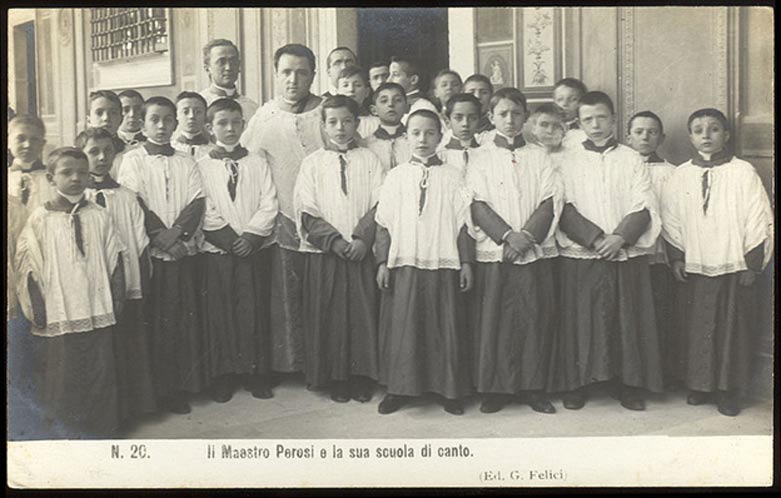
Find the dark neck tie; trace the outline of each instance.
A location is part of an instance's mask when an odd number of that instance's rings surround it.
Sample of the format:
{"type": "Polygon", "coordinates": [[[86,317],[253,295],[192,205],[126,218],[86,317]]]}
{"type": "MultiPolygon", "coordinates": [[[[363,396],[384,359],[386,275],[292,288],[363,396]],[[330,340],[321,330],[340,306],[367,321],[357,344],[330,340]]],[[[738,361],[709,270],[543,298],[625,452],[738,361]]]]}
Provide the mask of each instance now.
{"type": "Polygon", "coordinates": [[[707,214],[712,185],[711,169],[707,169],[703,172],[702,179],[702,186],[703,208],[703,213],[707,214]]]}
{"type": "Polygon", "coordinates": [[[433,166],[443,165],[442,161],[435,155],[434,155],[425,160],[413,156],[410,162],[414,164],[419,164],[423,166],[423,174],[421,178],[419,186],[420,190],[419,195],[419,215],[421,215],[427,200],[427,191],[429,184],[430,167],[433,166]]]}
{"type": "Polygon", "coordinates": [[[231,200],[235,201],[237,187],[239,174],[239,166],[237,162],[229,158],[225,158],[224,163],[228,169],[229,175],[227,186],[231,200]]]}
{"type": "Polygon", "coordinates": [[[95,202],[102,207],[106,208],[106,202],[104,193],[102,191],[98,191],[95,198],[95,202]]]}
{"type": "Polygon", "coordinates": [[[654,151],[649,154],[650,155],[644,156],[645,162],[650,164],[657,163],[662,163],[665,161],[654,151]]]}
{"type": "Polygon", "coordinates": [[[406,131],[406,129],[403,125],[399,125],[395,133],[392,135],[384,128],[381,126],[376,129],[374,133],[375,137],[382,140],[391,140],[402,137],[406,131]]]}
{"type": "Polygon", "coordinates": [[[143,146],[149,154],[154,156],[159,155],[169,157],[174,156],[175,150],[169,143],[161,145],[156,144],[152,142],[148,140],[143,142],[143,146]]]}
{"type": "Polygon", "coordinates": [[[340,167],[341,181],[341,188],[345,196],[349,195],[348,194],[347,187],[347,181],[346,172],[347,162],[345,159],[343,154],[339,154],[340,167]]]}
{"type": "Polygon", "coordinates": [[[74,204],[70,202],[62,196],[58,195],[54,199],[45,203],[45,207],[50,210],[55,211],[65,212],[69,214],[69,218],[74,230],[74,234],[75,242],[80,253],[84,256],[85,252],[80,219],[79,210],[83,207],[87,205],[87,201],[83,198],[74,204]]]}
{"type": "Polygon", "coordinates": [[[234,161],[238,161],[248,155],[248,150],[238,144],[230,153],[224,148],[220,146],[216,146],[210,150],[208,154],[210,158],[219,160],[226,159],[230,159],[234,161]]]}
{"type": "Polygon", "coordinates": [[[704,159],[699,153],[695,153],[692,159],[692,163],[697,166],[709,168],[722,165],[732,160],[734,155],[726,151],[721,151],[712,155],[709,160],[704,159]]]}
{"type": "Polygon", "coordinates": [[[502,148],[513,151],[526,145],[526,142],[521,134],[516,135],[510,143],[507,138],[497,133],[494,138],[494,143],[497,147],[502,148]]]}
{"type": "Polygon", "coordinates": [[[596,152],[601,154],[612,148],[617,146],[617,142],[614,137],[610,137],[606,143],[602,146],[598,146],[592,141],[589,138],[582,142],[584,149],[589,151],[596,152]]]}

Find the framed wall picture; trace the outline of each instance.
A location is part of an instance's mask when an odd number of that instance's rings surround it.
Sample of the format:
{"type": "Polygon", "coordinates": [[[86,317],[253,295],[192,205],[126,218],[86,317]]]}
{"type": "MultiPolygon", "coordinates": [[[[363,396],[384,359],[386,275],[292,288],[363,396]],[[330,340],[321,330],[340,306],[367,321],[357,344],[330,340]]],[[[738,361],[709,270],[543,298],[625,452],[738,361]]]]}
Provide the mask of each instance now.
{"type": "Polygon", "coordinates": [[[480,73],[486,75],[490,80],[495,90],[500,88],[514,86],[515,82],[515,72],[512,43],[504,43],[506,44],[485,46],[478,48],[478,62],[480,69],[480,73]]]}

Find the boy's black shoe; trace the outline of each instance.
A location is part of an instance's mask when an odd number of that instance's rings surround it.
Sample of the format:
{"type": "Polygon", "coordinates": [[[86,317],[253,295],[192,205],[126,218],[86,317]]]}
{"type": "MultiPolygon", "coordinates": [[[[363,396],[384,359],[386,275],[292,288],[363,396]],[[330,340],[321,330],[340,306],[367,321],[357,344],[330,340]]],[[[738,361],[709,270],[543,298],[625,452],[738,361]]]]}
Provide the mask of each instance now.
{"type": "Polygon", "coordinates": [[[687,404],[695,406],[701,405],[709,402],[711,398],[711,393],[707,392],[700,391],[696,391],[692,390],[687,396],[687,404]]]}
{"type": "Polygon", "coordinates": [[[717,407],[719,412],[724,415],[733,417],[738,415],[740,412],[740,408],[738,398],[733,392],[718,391],[717,396],[717,407]]]}
{"type": "Polygon", "coordinates": [[[585,393],[579,390],[566,392],[562,396],[563,406],[567,409],[573,410],[577,410],[583,408],[586,403],[586,397],[585,393]]]}
{"type": "Polygon", "coordinates": [[[250,385],[250,391],[253,397],[257,399],[268,399],[273,398],[273,394],[270,383],[270,379],[265,376],[256,375],[253,378],[250,385]]]}
{"type": "Polygon", "coordinates": [[[176,414],[187,414],[191,412],[191,408],[188,402],[184,393],[176,393],[164,399],[161,404],[170,412],[176,414]]]}
{"type": "Polygon", "coordinates": [[[346,381],[337,381],[333,383],[331,389],[331,399],[336,402],[343,403],[349,402],[350,396],[348,385],[346,381]]]}
{"type": "Polygon", "coordinates": [[[360,377],[353,377],[350,382],[351,384],[350,388],[352,399],[359,402],[364,403],[372,400],[373,390],[372,380],[360,377]]]}
{"type": "Polygon", "coordinates": [[[642,396],[640,389],[630,386],[625,385],[621,387],[620,396],[620,402],[623,407],[630,410],[639,411],[645,410],[645,402],[642,396]]]}
{"type": "Polygon", "coordinates": [[[544,394],[537,392],[530,392],[525,395],[527,404],[535,411],[541,413],[552,414],[556,412],[555,408],[549,400],[544,394]]]}
{"type": "Polygon", "coordinates": [[[381,414],[389,414],[394,412],[401,408],[405,404],[407,400],[406,396],[395,395],[391,394],[387,394],[382,401],[378,404],[378,412],[381,414]]]}
{"type": "Polygon", "coordinates": [[[233,397],[233,386],[229,379],[225,377],[219,377],[211,387],[211,396],[214,401],[220,403],[228,402],[233,397]]]}
{"type": "Polygon", "coordinates": [[[499,411],[506,405],[507,401],[505,397],[499,394],[484,394],[480,407],[480,411],[487,414],[491,413],[495,413],[499,411]]]}
{"type": "Polygon", "coordinates": [[[464,412],[462,401],[458,399],[445,399],[442,404],[445,411],[451,414],[456,415],[462,415],[464,412]]]}

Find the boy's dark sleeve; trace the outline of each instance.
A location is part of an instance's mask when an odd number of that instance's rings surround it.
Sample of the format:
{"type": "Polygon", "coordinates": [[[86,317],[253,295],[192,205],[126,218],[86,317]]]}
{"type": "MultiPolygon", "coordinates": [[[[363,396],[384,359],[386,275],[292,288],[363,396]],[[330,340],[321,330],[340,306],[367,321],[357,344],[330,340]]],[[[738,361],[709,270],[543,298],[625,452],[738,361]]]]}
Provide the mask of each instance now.
{"type": "Polygon", "coordinates": [[[147,235],[152,239],[161,231],[168,229],[157,214],[151,211],[139,195],[137,199],[144,213],[144,222],[147,235]]]}
{"type": "Polygon", "coordinates": [[[491,208],[483,201],[473,201],[471,205],[471,212],[474,223],[479,227],[497,244],[503,244],[502,236],[512,228],[491,208]]]}
{"type": "Polygon", "coordinates": [[[677,261],[685,261],[685,253],[670,243],[666,240],[664,240],[668,261],[671,263],[677,261]]]}
{"type": "Polygon", "coordinates": [[[352,237],[355,239],[359,239],[365,243],[370,249],[374,243],[376,231],[376,223],[375,219],[376,209],[376,205],[364,215],[360,220],[353,231],[352,237]]]}
{"type": "Polygon", "coordinates": [[[248,232],[243,232],[240,237],[246,240],[251,244],[253,252],[260,249],[267,238],[263,236],[248,232]]]}
{"type": "Polygon", "coordinates": [[[469,234],[466,226],[462,226],[457,239],[457,245],[461,264],[474,262],[476,258],[476,244],[474,239],[469,234]]]}
{"type": "Polygon", "coordinates": [[[548,198],[541,203],[532,214],[523,228],[525,230],[532,234],[537,243],[541,243],[547,236],[554,218],[553,200],[552,198],[548,198]]]}
{"type": "Polygon", "coordinates": [[[563,208],[559,223],[559,228],[572,240],[582,246],[588,248],[592,248],[597,239],[604,233],[602,229],[582,215],[579,212],[571,203],[567,203],[563,208]]]}
{"type": "Polygon", "coordinates": [[[201,197],[193,200],[182,210],[177,218],[174,222],[173,226],[179,226],[182,230],[182,234],[180,238],[185,241],[190,239],[200,223],[203,217],[205,210],[205,198],[201,197]]]}
{"type": "Polygon", "coordinates": [[[762,265],[764,261],[764,242],[748,252],[744,257],[747,265],[749,269],[755,272],[762,272],[762,265]]]}
{"type": "Polygon", "coordinates": [[[239,236],[229,224],[227,224],[223,227],[216,230],[203,230],[204,237],[206,241],[223,250],[229,253],[231,252],[232,245],[239,236]]]}
{"type": "Polygon", "coordinates": [[[375,246],[375,259],[378,266],[387,262],[391,240],[389,232],[386,228],[379,224],[376,224],[375,246]]]}
{"type": "Polygon", "coordinates": [[[121,315],[122,305],[126,298],[126,289],[124,263],[121,254],[118,259],[116,267],[110,278],[111,292],[115,315],[121,315]]]}
{"type": "Polygon", "coordinates": [[[37,328],[42,328],[46,327],[47,321],[45,303],[41,290],[37,283],[33,278],[32,274],[28,274],[28,290],[30,295],[30,299],[34,317],[29,317],[33,323],[37,328]]]}
{"type": "Polygon", "coordinates": [[[342,237],[340,233],[330,224],[321,218],[315,217],[307,213],[302,213],[302,224],[307,233],[307,241],[322,251],[330,251],[334,242],[342,237]]]}
{"type": "Polygon", "coordinates": [[[626,246],[631,246],[635,244],[640,237],[646,230],[651,220],[651,216],[647,209],[646,209],[629,214],[623,218],[613,233],[621,236],[624,240],[626,246]]]}

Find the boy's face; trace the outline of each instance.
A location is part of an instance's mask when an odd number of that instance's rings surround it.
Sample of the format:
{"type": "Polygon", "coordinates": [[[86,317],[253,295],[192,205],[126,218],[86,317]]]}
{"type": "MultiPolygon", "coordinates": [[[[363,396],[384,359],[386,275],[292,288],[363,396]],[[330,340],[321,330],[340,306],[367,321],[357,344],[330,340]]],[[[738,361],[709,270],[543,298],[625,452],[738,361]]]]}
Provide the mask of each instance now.
{"type": "Polygon", "coordinates": [[[171,136],[177,125],[177,120],[174,112],[170,107],[162,105],[151,105],[147,107],[144,123],[144,133],[148,138],[157,143],[164,144],[169,143],[171,136]]]}
{"type": "Polygon", "coordinates": [[[337,90],[340,95],[344,95],[351,98],[361,106],[367,97],[369,96],[370,90],[361,74],[356,74],[346,78],[339,78],[338,83],[337,90]]]}
{"type": "Polygon", "coordinates": [[[502,98],[496,105],[490,114],[491,120],[498,132],[508,137],[514,137],[521,132],[526,118],[525,112],[522,106],[506,98],[502,98]]]}
{"type": "Polygon", "coordinates": [[[307,58],[289,54],[283,54],[278,61],[276,73],[276,80],[277,88],[284,98],[291,101],[298,102],[309,94],[310,88],[314,78],[315,74],[311,67],[307,58]]]}
{"type": "Polygon", "coordinates": [[[595,105],[583,105],[579,107],[579,122],[586,135],[594,142],[600,142],[609,138],[613,133],[613,129],[615,122],[615,117],[606,104],[599,103],[595,105]]]}
{"type": "Polygon", "coordinates": [[[446,105],[448,100],[454,95],[461,91],[461,84],[459,80],[455,75],[450,74],[446,74],[438,78],[435,83],[434,92],[435,97],[439,99],[442,105],[446,105]]]}
{"type": "Polygon", "coordinates": [[[387,81],[399,84],[408,93],[417,88],[418,80],[419,79],[417,75],[410,76],[407,71],[406,64],[396,62],[392,62],[389,67],[389,71],[390,73],[387,81]]]}
{"type": "Polygon", "coordinates": [[[234,145],[238,143],[244,127],[244,120],[241,112],[236,110],[222,110],[215,113],[212,122],[206,124],[207,130],[215,136],[215,140],[227,145],[234,145]]]}
{"type": "Polygon", "coordinates": [[[141,130],[143,123],[142,117],[143,109],[143,100],[136,97],[129,97],[125,96],[120,98],[122,105],[122,118],[121,129],[126,132],[135,133],[141,130]]]}
{"type": "Polygon", "coordinates": [[[468,102],[459,102],[454,105],[447,122],[452,131],[454,136],[463,142],[470,142],[477,130],[480,119],[480,109],[476,104],[468,102]]]}
{"type": "Polygon", "coordinates": [[[556,147],[560,145],[563,139],[564,133],[564,125],[560,117],[550,114],[541,113],[534,118],[532,128],[532,133],[537,139],[539,143],[547,147],[556,147]]]}
{"type": "Polygon", "coordinates": [[[324,129],[327,136],[334,142],[338,144],[346,144],[353,140],[358,124],[358,118],[352,114],[347,107],[341,107],[337,108],[328,108],[325,110],[324,123],[324,129]]]}
{"type": "Polygon", "coordinates": [[[331,54],[331,55],[327,72],[332,85],[337,86],[338,80],[338,76],[343,69],[349,66],[352,66],[356,64],[356,60],[351,52],[347,50],[339,50],[331,54]]]}
{"type": "Polygon", "coordinates": [[[233,46],[221,45],[210,48],[209,62],[205,67],[206,72],[208,73],[213,83],[224,88],[233,88],[238,78],[240,67],[240,63],[239,54],[233,46]]]}
{"type": "Polygon", "coordinates": [[[389,76],[389,70],[388,66],[382,66],[378,67],[372,68],[369,71],[369,80],[372,91],[376,91],[377,88],[383,83],[388,80],[389,76]]]}
{"type": "Polygon", "coordinates": [[[193,98],[186,98],[177,102],[177,119],[183,130],[190,134],[197,134],[203,132],[206,116],[206,109],[203,103],[199,99],[193,98]]]}
{"type": "Polygon", "coordinates": [[[392,89],[388,89],[383,91],[377,96],[376,103],[372,105],[372,111],[380,120],[382,124],[392,126],[399,124],[406,110],[406,97],[397,90],[392,89]]]}
{"type": "Polygon", "coordinates": [[[407,122],[407,135],[409,143],[413,153],[417,156],[425,158],[434,154],[441,140],[442,136],[437,123],[433,119],[423,116],[414,116],[407,122]]]}
{"type": "Polygon", "coordinates": [[[59,160],[53,173],[47,173],[47,178],[51,184],[55,186],[61,193],[68,195],[78,195],[82,193],[88,185],[89,179],[89,165],[88,161],[66,156],[59,160]]]}
{"type": "Polygon", "coordinates": [[[630,146],[642,155],[648,155],[656,151],[663,141],[665,137],[661,131],[659,123],[655,119],[648,117],[636,117],[632,122],[632,126],[628,133],[628,142],[630,146]]]}
{"type": "Polygon", "coordinates": [[[481,104],[481,114],[486,115],[489,111],[490,99],[492,94],[489,85],[484,82],[478,81],[470,81],[464,85],[463,89],[464,93],[470,93],[477,97],[481,104]]]}
{"type": "Polygon", "coordinates": [[[98,176],[103,176],[109,173],[112,166],[115,155],[115,151],[113,141],[108,138],[95,139],[91,138],[86,142],[83,152],[87,155],[89,162],[89,172],[98,176]]]}
{"type": "Polygon", "coordinates": [[[568,122],[574,119],[578,116],[578,104],[581,96],[579,91],[571,87],[564,85],[555,88],[553,96],[554,103],[564,110],[568,122]]]}
{"type": "Polygon", "coordinates": [[[708,154],[713,154],[721,151],[725,148],[730,136],[729,132],[719,120],[714,117],[708,116],[705,116],[694,119],[691,123],[690,128],[690,141],[697,151],[708,154]]]}
{"type": "Polygon", "coordinates": [[[45,142],[45,138],[38,127],[27,124],[12,123],[9,128],[8,139],[8,148],[14,157],[25,163],[31,163],[40,158],[45,142]]]}
{"type": "Polygon", "coordinates": [[[88,125],[91,127],[98,127],[106,129],[112,134],[116,134],[119,127],[122,122],[122,109],[106,97],[99,97],[90,103],[90,110],[88,118],[88,125]]]}

